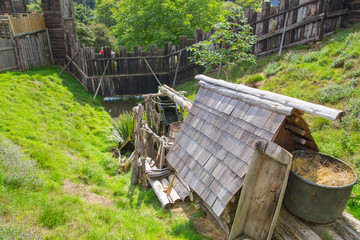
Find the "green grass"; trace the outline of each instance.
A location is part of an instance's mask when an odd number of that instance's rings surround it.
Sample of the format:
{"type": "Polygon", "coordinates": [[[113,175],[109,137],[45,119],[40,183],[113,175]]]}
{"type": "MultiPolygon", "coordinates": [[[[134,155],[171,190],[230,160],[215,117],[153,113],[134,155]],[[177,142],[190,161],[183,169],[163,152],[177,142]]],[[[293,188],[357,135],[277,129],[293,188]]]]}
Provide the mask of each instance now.
{"type": "Polygon", "coordinates": [[[36,238],[41,236],[46,239],[186,239],[191,235],[201,237],[194,230],[189,219],[181,218],[182,223],[191,226],[185,229],[186,235],[177,235],[178,222],[169,211],[164,211],[158,201],[154,192],[138,186],[133,188],[130,184],[130,173],[119,175],[115,174],[118,161],[110,151],[118,144],[110,140],[111,118],[101,105],[101,98],[93,99],[93,95],[86,92],[82,86],[67,73],[60,78],[56,76],[61,70],[57,67],[47,67],[22,73],[8,72],[0,74],[0,239],[21,239],[30,236],[36,238]],[[63,182],[66,178],[75,183],[89,186],[91,191],[113,201],[112,206],[93,203],[77,195],[70,195],[65,191],[63,182]]]}
{"type": "MultiPolygon", "coordinates": [[[[305,117],[310,126],[312,133],[322,152],[344,160],[356,169],[359,174],[360,167],[360,78],[360,24],[341,31],[319,43],[309,46],[300,46],[283,52],[281,56],[277,54],[257,58],[257,64],[244,63],[233,70],[230,78],[231,82],[251,85],[252,80],[260,80],[260,76],[265,76],[262,80],[262,89],[279,93],[307,101],[345,110],[348,115],[341,120],[333,122],[313,115],[306,114],[305,117]]],[[[352,190],[356,197],[348,202],[347,210],[360,220],[360,188],[358,183],[352,190]]],[[[191,99],[196,93],[193,88],[199,88],[196,80],[176,88],[186,91],[189,85],[191,99]]],[[[211,77],[218,78],[217,73],[211,73],[211,77]]],[[[222,74],[219,78],[226,79],[222,74]]]]}

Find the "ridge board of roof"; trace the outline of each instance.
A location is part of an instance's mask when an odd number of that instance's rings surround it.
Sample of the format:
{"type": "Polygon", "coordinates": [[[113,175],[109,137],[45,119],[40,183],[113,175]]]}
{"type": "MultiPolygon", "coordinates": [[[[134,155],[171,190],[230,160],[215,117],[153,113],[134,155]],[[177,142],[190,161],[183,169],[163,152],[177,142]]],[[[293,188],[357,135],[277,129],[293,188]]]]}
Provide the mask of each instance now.
{"type": "Polygon", "coordinates": [[[256,89],[239,84],[230,83],[223,80],[210,78],[204,75],[198,75],[194,78],[196,79],[216,86],[217,91],[224,91],[217,88],[221,87],[229,89],[240,93],[243,95],[250,95],[255,96],[263,100],[267,100],[276,103],[280,104],[300,110],[332,120],[337,120],[345,115],[344,111],[331,108],[327,107],[317,104],[311,103],[301,100],[283,95],[267,91],[256,89]]]}
{"type": "Polygon", "coordinates": [[[212,84],[207,83],[203,81],[200,81],[200,86],[211,91],[216,92],[222,95],[242,101],[250,105],[252,105],[260,107],[274,112],[288,116],[289,116],[293,113],[294,109],[292,107],[286,106],[285,105],[263,99],[260,98],[256,96],[243,94],[239,94],[239,92],[229,89],[221,88],[217,87],[212,84]]]}

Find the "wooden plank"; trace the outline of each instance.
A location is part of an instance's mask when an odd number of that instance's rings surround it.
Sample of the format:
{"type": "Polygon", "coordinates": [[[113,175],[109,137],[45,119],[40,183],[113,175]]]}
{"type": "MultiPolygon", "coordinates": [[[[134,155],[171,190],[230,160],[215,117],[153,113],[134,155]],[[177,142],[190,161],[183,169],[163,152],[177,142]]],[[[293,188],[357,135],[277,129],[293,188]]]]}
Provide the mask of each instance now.
{"type": "Polygon", "coordinates": [[[256,149],[254,154],[245,179],[232,229],[229,238],[230,240],[234,239],[238,236],[243,234],[251,238],[260,240],[263,239],[271,240],[280,210],[284,194],[291,165],[291,154],[279,146],[271,142],[263,141],[256,142],[256,149]]]}

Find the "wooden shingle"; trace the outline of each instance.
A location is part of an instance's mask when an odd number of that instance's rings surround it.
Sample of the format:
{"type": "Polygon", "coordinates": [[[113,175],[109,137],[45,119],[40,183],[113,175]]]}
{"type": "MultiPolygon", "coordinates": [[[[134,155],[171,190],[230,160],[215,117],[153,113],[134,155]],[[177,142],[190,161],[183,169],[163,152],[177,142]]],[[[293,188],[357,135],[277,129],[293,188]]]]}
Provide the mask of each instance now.
{"type": "Polygon", "coordinates": [[[204,88],[200,88],[189,114],[185,120],[173,146],[167,157],[168,161],[175,169],[184,180],[217,214],[221,214],[227,203],[241,188],[244,181],[244,177],[247,171],[249,162],[254,152],[254,144],[257,139],[265,139],[272,138],[280,124],[278,121],[284,121],[284,116],[272,113],[271,111],[250,105],[241,101],[204,88]]]}

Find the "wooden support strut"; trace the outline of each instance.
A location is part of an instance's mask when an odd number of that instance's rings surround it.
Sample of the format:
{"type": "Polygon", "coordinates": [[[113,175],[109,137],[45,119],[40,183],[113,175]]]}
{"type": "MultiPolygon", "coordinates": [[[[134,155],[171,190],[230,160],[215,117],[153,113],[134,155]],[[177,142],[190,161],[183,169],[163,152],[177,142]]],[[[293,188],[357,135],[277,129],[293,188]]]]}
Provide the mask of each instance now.
{"type": "Polygon", "coordinates": [[[60,77],[66,70],[69,66],[75,59],[79,54],[80,53],[76,53],[76,54],[69,62],[61,72],[59,73],[58,77],[60,77]]]}
{"type": "Polygon", "coordinates": [[[100,80],[100,82],[98,86],[93,99],[95,100],[96,97],[102,83],[102,81],[103,79],[109,64],[110,60],[108,60],[106,64],[106,66],[103,72],[102,76],[100,80]]]}
{"type": "Polygon", "coordinates": [[[143,58],[143,59],[150,70],[157,81],[160,87],[161,86],[162,86],[161,82],[160,81],[157,77],[153,70],[145,58],[143,58]]]}

